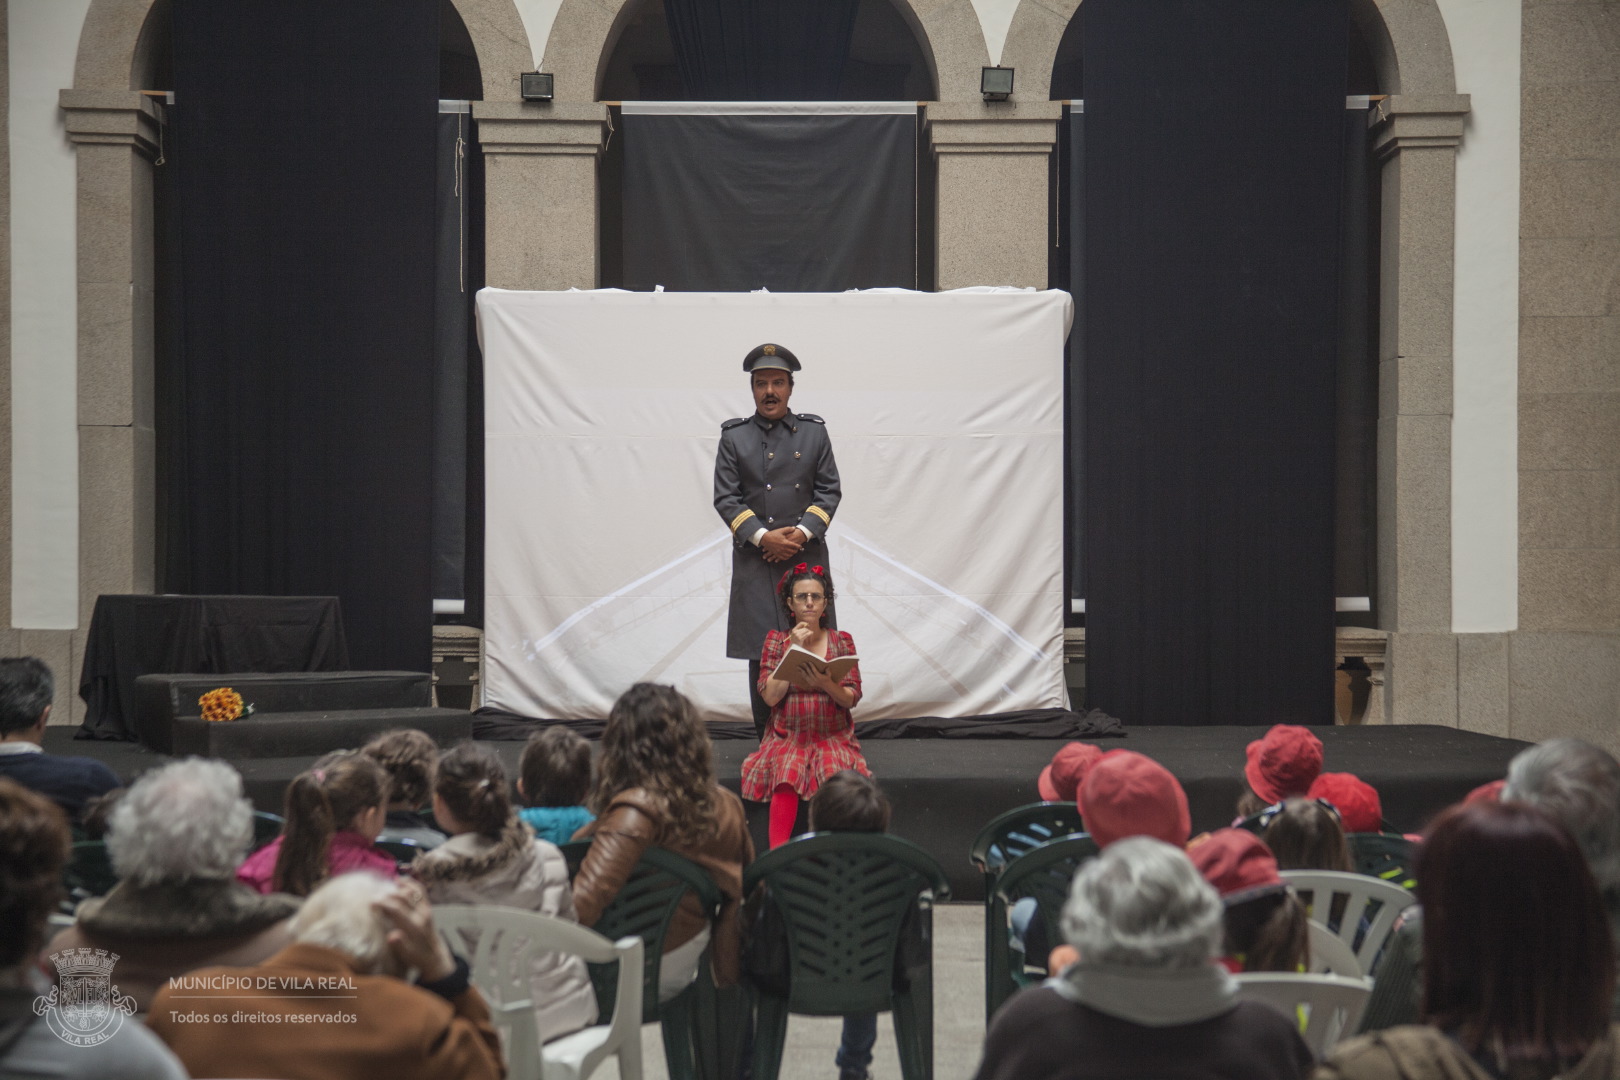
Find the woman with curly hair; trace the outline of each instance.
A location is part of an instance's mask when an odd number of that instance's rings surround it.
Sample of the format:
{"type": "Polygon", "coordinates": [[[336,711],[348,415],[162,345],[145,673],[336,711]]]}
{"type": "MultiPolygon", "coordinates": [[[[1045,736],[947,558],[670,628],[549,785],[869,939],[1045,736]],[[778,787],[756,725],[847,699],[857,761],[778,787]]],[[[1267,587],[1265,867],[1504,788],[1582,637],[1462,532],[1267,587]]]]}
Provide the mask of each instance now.
{"type": "MultiPolygon", "coordinates": [[[[639,682],[622,695],[612,708],[601,741],[596,780],[587,805],[598,817],[576,836],[593,842],[574,880],[573,899],[580,922],[591,927],[611,903],[648,847],[662,847],[703,867],[724,895],[721,910],[712,932],[714,976],[720,986],[736,980],[740,950],[739,911],[742,871],[755,854],[740,798],[716,784],[709,736],[693,704],[672,687],[639,682]]],[[[667,1001],[692,981],[712,933],[697,897],[688,892],[665,934],[659,998],[667,1001]]]]}
{"type": "Polygon", "coordinates": [[[801,800],[812,799],[824,779],[848,768],[870,777],[850,713],[863,694],[858,666],[853,666],[838,680],[807,665],[794,681],[772,677],[783,658],[794,645],[829,660],[856,655],[853,639],[848,633],[828,628],[826,614],[835,596],[829,572],[822,566],[799,563],[784,574],[777,591],[793,625],[790,631],[770,630],[764,641],[758,686],[763,700],[773,708],[760,748],[743,762],[741,788],[744,799],[770,802],[769,843],[773,849],[790,838],[801,800]]]}

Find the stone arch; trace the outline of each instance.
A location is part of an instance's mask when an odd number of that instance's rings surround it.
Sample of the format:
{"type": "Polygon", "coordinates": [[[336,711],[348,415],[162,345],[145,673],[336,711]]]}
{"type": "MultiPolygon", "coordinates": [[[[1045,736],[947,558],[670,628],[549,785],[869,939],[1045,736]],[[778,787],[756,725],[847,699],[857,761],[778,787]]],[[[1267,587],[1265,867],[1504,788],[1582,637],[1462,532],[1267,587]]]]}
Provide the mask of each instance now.
{"type": "MultiPolygon", "coordinates": [[[[138,85],[149,71],[156,50],[154,9],[166,8],[166,0],[93,0],[81,30],[75,67],[74,89],[113,90],[169,89],[138,85]]],[[[528,38],[513,0],[452,0],[477,50],[486,101],[518,101],[519,74],[534,67],[528,38]]]]}

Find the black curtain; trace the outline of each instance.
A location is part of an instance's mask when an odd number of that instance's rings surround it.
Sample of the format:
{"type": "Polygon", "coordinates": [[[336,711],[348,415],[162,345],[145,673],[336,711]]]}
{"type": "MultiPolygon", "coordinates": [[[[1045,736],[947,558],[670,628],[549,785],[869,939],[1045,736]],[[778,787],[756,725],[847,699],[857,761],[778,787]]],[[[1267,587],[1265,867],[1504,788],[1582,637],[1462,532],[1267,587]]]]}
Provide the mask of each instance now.
{"type": "Polygon", "coordinates": [[[1084,186],[1077,213],[1083,233],[1081,328],[1088,703],[1133,724],[1332,723],[1334,419],[1347,14],[1342,0],[1088,0],[1084,46],[1084,186]]]}
{"type": "Polygon", "coordinates": [[[180,299],[170,309],[182,312],[172,375],[183,383],[183,406],[165,438],[170,492],[184,504],[173,509],[166,535],[170,588],[199,593],[338,595],[356,668],[425,670],[430,661],[430,560],[434,376],[435,130],[438,94],[439,4],[434,0],[173,0],[180,299]]]}
{"type": "Polygon", "coordinates": [[[469,149],[472,144],[470,102],[441,102],[437,125],[436,224],[434,355],[433,488],[431,590],[433,599],[462,599],[465,594],[466,534],[467,530],[468,362],[471,315],[470,299],[476,291],[470,279],[468,224],[470,205],[469,149]]]}
{"type": "Polygon", "coordinates": [[[634,114],[627,108],[623,116],[622,279],[625,288],[712,291],[841,291],[854,288],[918,287],[917,234],[917,114],[671,115],[634,114]]]}
{"type": "Polygon", "coordinates": [[[835,100],[848,55],[859,0],[665,0],[665,14],[680,74],[690,100],[740,101],[835,100]]]}

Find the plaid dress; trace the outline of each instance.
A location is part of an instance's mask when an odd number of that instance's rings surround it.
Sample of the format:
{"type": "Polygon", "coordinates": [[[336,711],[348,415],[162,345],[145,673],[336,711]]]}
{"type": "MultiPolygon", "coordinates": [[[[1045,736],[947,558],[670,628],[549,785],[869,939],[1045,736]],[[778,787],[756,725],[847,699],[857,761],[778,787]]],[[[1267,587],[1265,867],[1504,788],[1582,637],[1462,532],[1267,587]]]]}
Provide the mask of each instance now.
{"type": "MultiPolygon", "coordinates": [[[[825,692],[790,687],[786,696],[772,709],[769,726],[759,749],[745,760],[742,767],[741,794],[751,801],[769,801],[777,785],[789,784],[802,799],[812,798],[823,780],[845,768],[871,775],[854,732],[850,710],[838,705],[825,692]]],[[[759,683],[761,690],[790,644],[788,635],[780,630],[768,631],[762,651],[759,683]]],[[[828,630],[827,660],[857,653],[851,636],[843,631],[828,630]]],[[[862,692],[858,665],[847,674],[840,684],[853,691],[853,704],[859,704],[862,692]]]]}

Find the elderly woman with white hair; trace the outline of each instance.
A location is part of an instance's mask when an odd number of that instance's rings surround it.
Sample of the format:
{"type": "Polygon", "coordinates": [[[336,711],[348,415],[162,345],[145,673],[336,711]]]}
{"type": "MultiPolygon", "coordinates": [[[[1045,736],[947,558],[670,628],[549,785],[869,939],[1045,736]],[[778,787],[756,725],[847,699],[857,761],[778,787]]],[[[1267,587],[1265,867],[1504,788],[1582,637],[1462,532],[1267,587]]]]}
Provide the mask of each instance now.
{"type": "Polygon", "coordinates": [[[298,899],[280,894],[262,895],[235,880],[235,872],[253,841],[253,813],[236,770],[220,761],[188,757],[146,772],[120,797],[109,818],[105,844],[119,883],[104,897],[85,901],[77,910],[75,925],[59,933],[47,952],[87,945],[119,954],[117,984],[144,1012],[153,995],[169,978],[208,964],[254,965],[289,944],[287,920],[298,910],[298,899]]]}
{"type": "Polygon", "coordinates": [[[1019,993],[995,1015],[987,1035],[977,1080],[1085,1080],[1108,1077],[1169,1077],[1220,1080],[1298,1080],[1310,1071],[1313,1057],[1289,1019],[1265,1005],[1237,1000],[1237,983],[1217,960],[1224,935],[1222,901],[1182,850],[1153,838],[1136,837],[1115,842],[1078,871],[1062,916],[1063,934],[1081,958],[1042,985],[1019,993]]]}
{"type": "Polygon", "coordinates": [[[467,962],[453,955],[433,926],[431,907],[421,885],[362,871],[331,877],[308,897],[292,924],[294,943],[260,965],[246,968],[204,967],[158,992],[147,1022],[195,1077],[276,1077],[282,1080],[351,1080],[360,1077],[394,1080],[498,1080],[504,1073],[500,1046],[486,1002],[470,982],[467,962]]]}

